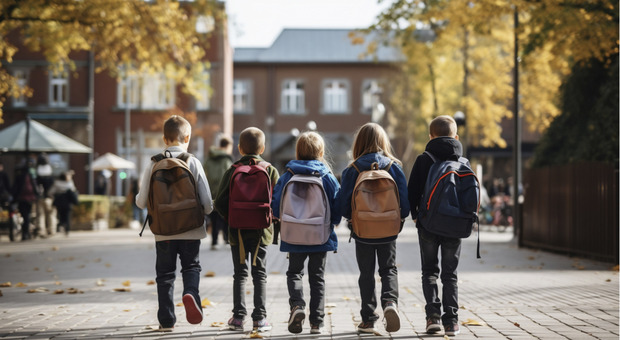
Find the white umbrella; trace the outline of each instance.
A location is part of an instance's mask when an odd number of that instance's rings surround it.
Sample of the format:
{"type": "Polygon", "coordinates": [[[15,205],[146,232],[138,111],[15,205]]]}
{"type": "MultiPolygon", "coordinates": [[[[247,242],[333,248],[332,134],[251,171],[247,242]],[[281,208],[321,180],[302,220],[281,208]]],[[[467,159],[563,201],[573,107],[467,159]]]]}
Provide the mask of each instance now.
{"type": "Polygon", "coordinates": [[[0,151],[5,152],[37,152],[60,153],[91,153],[92,149],[38,122],[28,118],[28,119],[17,123],[0,131],[0,151]]]}
{"type": "Polygon", "coordinates": [[[111,153],[106,153],[93,161],[91,167],[93,171],[106,170],[133,169],[135,168],[135,164],[130,161],[111,153]]]}

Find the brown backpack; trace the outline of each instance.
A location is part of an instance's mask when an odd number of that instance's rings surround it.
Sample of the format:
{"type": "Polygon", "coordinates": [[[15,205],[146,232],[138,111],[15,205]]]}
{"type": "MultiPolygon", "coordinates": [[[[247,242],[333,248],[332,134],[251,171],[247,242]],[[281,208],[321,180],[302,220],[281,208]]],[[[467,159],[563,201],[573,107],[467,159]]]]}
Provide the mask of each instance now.
{"type": "Polygon", "coordinates": [[[400,202],[398,189],[394,180],[388,171],[393,162],[390,162],[387,167],[380,170],[376,162],[371,165],[371,170],[361,171],[353,164],[354,167],[359,173],[353,192],[352,199],[352,219],[353,231],[358,237],[368,239],[377,239],[395,236],[400,232],[400,202]]]}
{"type": "Polygon", "coordinates": [[[199,197],[194,176],[190,170],[187,161],[192,154],[182,153],[175,158],[167,151],[168,156],[159,153],[151,158],[155,163],[152,169],[147,207],[148,213],[145,224],[148,220],[152,234],[167,236],[179,234],[202,226],[204,222],[204,210],[199,197]]]}

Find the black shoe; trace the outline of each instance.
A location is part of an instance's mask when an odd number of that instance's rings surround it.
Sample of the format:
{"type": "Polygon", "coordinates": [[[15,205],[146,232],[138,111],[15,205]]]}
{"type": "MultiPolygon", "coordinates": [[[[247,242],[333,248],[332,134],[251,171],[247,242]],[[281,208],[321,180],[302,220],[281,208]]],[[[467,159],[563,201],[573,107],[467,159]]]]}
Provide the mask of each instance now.
{"type": "Polygon", "coordinates": [[[440,332],[441,330],[440,318],[435,316],[432,316],[427,318],[426,329],[426,333],[429,334],[434,334],[440,332]]]}
{"type": "Polygon", "coordinates": [[[444,324],[445,335],[450,336],[455,336],[460,333],[460,328],[458,323],[451,323],[447,324],[444,324]]]}
{"type": "Polygon", "coordinates": [[[289,332],[297,334],[302,332],[303,322],[304,324],[305,314],[304,310],[305,309],[300,306],[296,306],[291,310],[290,317],[288,323],[288,328],[289,332]]]}

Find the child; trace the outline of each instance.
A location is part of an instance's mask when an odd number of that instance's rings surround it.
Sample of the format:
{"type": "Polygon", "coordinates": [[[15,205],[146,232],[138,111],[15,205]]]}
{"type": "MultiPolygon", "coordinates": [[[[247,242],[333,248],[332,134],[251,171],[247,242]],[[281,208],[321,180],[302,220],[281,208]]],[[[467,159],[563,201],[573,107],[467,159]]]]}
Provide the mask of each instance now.
{"type": "MultiPolygon", "coordinates": [[[[459,334],[458,315],[458,306],[457,269],[461,246],[461,239],[438,236],[427,231],[418,221],[419,206],[424,190],[429,171],[433,161],[429,155],[423,153],[417,157],[413,167],[408,185],[410,208],[418,231],[422,268],[422,283],[423,291],[426,302],[425,310],[426,314],[426,332],[431,335],[441,331],[440,320],[444,327],[445,335],[452,336],[459,334]],[[439,297],[437,281],[440,273],[438,252],[441,246],[441,279],[443,287],[443,304],[444,314],[441,316],[441,301],[439,297]]],[[[426,151],[431,153],[437,160],[458,159],[462,154],[462,146],[458,139],[456,122],[451,116],[443,115],[432,120],[429,127],[431,140],[426,144],[426,151]]]]}
{"type": "MultiPolygon", "coordinates": [[[[272,330],[271,324],[266,320],[266,254],[267,246],[273,241],[273,226],[264,229],[252,230],[233,229],[229,226],[228,230],[229,234],[228,238],[231,248],[234,269],[233,282],[233,316],[228,322],[229,329],[233,330],[242,331],[244,319],[247,314],[245,303],[245,292],[244,288],[249,269],[245,261],[251,253],[252,262],[251,271],[254,287],[254,309],[252,313],[253,325],[253,330],[260,332],[272,330]]],[[[242,157],[234,164],[249,164],[253,161],[264,161],[260,155],[265,151],[265,135],[259,128],[249,127],[240,132],[238,149],[242,157]]],[[[229,192],[231,177],[234,171],[234,167],[230,167],[223,175],[215,202],[215,210],[229,223],[229,192]]],[[[271,180],[272,186],[277,182],[280,173],[270,164],[266,169],[271,180]]]]}
{"type": "MultiPolygon", "coordinates": [[[[185,307],[187,321],[192,324],[199,324],[203,318],[202,308],[200,304],[199,285],[201,267],[199,257],[200,240],[207,237],[205,224],[199,227],[179,234],[169,236],[155,235],[156,247],[156,277],[159,307],[158,311],[159,331],[168,332],[172,331],[176,322],[173,299],[174,286],[177,258],[178,253],[182,268],[183,284],[183,296],[182,300],[185,307]]],[[[166,146],[166,153],[170,152],[173,157],[187,151],[191,136],[191,126],[187,120],[177,115],[173,115],[165,121],[163,129],[163,139],[166,146]]],[[[187,161],[190,170],[194,175],[200,201],[206,215],[213,210],[211,195],[203,168],[198,159],[190,157],[187,161]]],[[[142,175],[140,190],[136,197],[136,205],[143,210],[147,205],[150,186],[150,180],[153,163],[142,175]]]]}
{"type": "Polygon", "coordinates": [[[280,206],[284,187],[294,174],[320,175],[329,203],[330,211],[331,231],[328,241],[321,245],[299,245],[291,244],[281,241],[280,251],[289,253],[289,266],[286,274],[289,294],[289,302],[291,310],[287,329],[292,333],[301,333],[305,315],[305,302],[303,296],[303,282],[304,262],[308,257],[308,276],[310,287],[310,321],[312,334],[321,334],[323,327],[325,296],[325,285],[324,276],[327,252],[337,250],[337,236],[333,229],[341,220],[336,203],[336,196],[340,188],[338,181],[332,173],[324,158],[324,139],[317,132],[305,132],[298,137],[296,145],[296,160],[290,161],[286,166],[290,171],[285,172],[278,181],[274,189],[272,205],[274,217],[281,218],[280,206]]]}
{"type": "MultiPolygon", "coordinates": [[[[396,236],[378,239],[364,239],[352,233],[356,246],[356,255],[360,274],[358,282],[361,296],[361,312],[362,321],[357,328],[358,332],[375,333],[374,323],[379,318],[375,311],[377,304],[375,292],[375,263],[378,263],[382,283],[381,294],[381,304],[383,308],[387,331],[394,332],[400,329],[400,319],[397,306],[398,294],[398,282],[396,262],[396,236]]],[[[401,227],[404,220],[409,214],[409,204],[407,200],[407,194],[406,179],[399,160],[392,155],[391,145],[386,133],[380,125],[373,123],[367,123],[357,131],[352,150],[354,162],[342,172],[342,185],[339,197],[343,217],[350,220],[352,216],[351,199],[355,184],[360,171],[370,170],[372,163],[378,163],[379,168],[383,169],[392,161],[393,163],[388,171],[396,183],[399,192],[401,227]]]]}

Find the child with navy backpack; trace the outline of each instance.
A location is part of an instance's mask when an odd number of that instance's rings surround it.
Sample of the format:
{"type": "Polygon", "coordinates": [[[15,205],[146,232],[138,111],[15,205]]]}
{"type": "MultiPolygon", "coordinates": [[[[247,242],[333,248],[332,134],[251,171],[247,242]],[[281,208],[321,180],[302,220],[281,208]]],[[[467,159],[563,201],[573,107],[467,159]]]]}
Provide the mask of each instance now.
{"type": "Polygon", "coordinates": [[[443,324],[445,335],[454,336],[459,333],[458,316],[458,306],[457,268],[459,261],[461,246],[461,238],[441,236],[425,229],[420,216],[421,209],[420,205],[424,194],[428,175],[435,158],[437,161],[454,160],[458,161],[462,154],[462,146],[458,139],[456,122],[451,116],[443,115],[432,120],[429,127],[430,133],[430,140],[426,146],[426,152],[418,156],[413,166],[408,185],[409,201],[413,220],[415,221],[418,232],[421,257],[423,293],[426,301],[425,309],[426,317],[426,333],[433,334],[440,332],[443,324]],[[437,278],[441,278],[443,289],[443,316],[441,312],[442,302],[439,296],[437,278]],[[439,252],[441,252],[441,276],[439,264],[439,252]]]}
{"type": "Polygon", "coordinates": [[[400,330],[400,319],[398,309],[398,274],[396,264],[396,240],[405,218],[409,215],[409,204],[407,200],[407,192],[406,179],[399,160],[392,155],[391,145],[388,136],[382,127],[375,123],[367,123],[360,128],[356,135],[352,149],[354,162],[342,172],[341,190],[338,199],[341,205],[341,211],[344,218],[351,221],[348,225],[356,231],[356,211],[352,207],[358,178],[374,167],[387,172],[388,180],[395,183],[397,198],[395,203],[400,211],[394,211],[384,212],[385,216],[389,215],[390,219],[379,220],[375,222],[373,226],[375,234],[370,237],[362,237],[352,231],[352,236],[355,240],[356,256],[360,274],[358,282],[361,296],[361,315],[362,321],[357,327],[357,332],[372,333],[376,331],[374,325],[379,318],[375,311],[377,304],[375,289],[375,265],[378,264],[378,270],[382,284],[380,298],[380,302],[383,309],[386,331],[393,332],[400,330]],[[383,226],[396,223],[396,231],[391,225],[387,235],[383,226]]]}
{"type": "Polygon", "coordinates": [[[272,205],[274,217],[281,220],[281,236],[280,251],[289,253],[289,266],[286,274],[289,294],[290,315],[287,329],[292,333],[301,333],[304,320],[306,318],[305,309],[306,303],[303,296],[303,287],[304,263],[308,258],[308,277],[310,288],[309,318],[311,327],[310,334],[321,334],[324,324],[325,284],[324,277],[327,252],[337,250],[337,237],[333,226],[339,224],[341,217],[336,201],[336,196],[340,188],[338,181],[332,173],[324,158],[325,146],[323,138],[317,132],[305,132],[298,137],[296,145],[296,160],[290,161],[286,166],[287,170],[279,179],[274,189],[272,205]]]}

